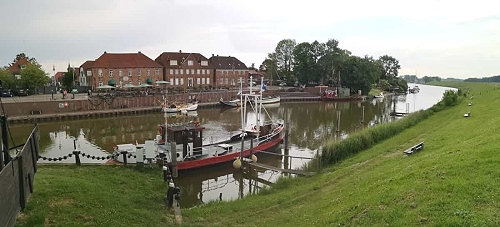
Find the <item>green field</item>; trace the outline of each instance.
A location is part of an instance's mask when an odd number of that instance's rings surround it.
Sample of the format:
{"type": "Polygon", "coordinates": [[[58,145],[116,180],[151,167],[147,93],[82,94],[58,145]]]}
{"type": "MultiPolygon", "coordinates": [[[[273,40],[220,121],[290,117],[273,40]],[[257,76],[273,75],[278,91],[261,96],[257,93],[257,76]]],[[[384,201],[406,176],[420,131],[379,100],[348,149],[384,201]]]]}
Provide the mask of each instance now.
{"type": "MultiPolygon", "coordinates": [[[[213,202],[200,207],[182,210],[182,226],[383,226],[412,226],[416,225],[439,226],[500,226],[500,154],[500,115],[496,109],[500,104],[500,86],[491,84],[454,82],[440,84],[456,87],[469,92],[456,106],[432,114],[416,125],[390,138],[377,143],[368,149],[339,161],[312,177],[281,180],[272,190],[265,190],[259,195],[232,202],[213,202]],[[425,149],[408,157],[402,154],[404,150],[420,141],[425,141],[425,149]],[[471,110],[471,117],[463,118],[463,114],[471,110]]],[[[159,170],[142,171],[118,166],[40,166],[35,182],[35,190],[24,213],[18,219],[18,226],[173,226],[176,222],[172,213],[164,205],[165,186],[159,170]]]]}

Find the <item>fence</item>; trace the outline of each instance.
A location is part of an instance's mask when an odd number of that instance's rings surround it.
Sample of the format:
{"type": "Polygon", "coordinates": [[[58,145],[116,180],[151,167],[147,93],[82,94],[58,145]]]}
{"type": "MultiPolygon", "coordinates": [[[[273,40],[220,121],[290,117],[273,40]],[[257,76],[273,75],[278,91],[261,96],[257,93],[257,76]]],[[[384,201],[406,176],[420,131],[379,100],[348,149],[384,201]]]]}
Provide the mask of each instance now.
{"type": "Polygon", "coordinates": [[[0,169],[0,225],[9,227],[14,226],[19,212],[25,208],[29,197],[33,192],[33,188],[34,176],[37,171],[37,165],[39,146],[39,129],[38,125],[35,125],[21,151],[16,154],[5,166],[0,169]]]}

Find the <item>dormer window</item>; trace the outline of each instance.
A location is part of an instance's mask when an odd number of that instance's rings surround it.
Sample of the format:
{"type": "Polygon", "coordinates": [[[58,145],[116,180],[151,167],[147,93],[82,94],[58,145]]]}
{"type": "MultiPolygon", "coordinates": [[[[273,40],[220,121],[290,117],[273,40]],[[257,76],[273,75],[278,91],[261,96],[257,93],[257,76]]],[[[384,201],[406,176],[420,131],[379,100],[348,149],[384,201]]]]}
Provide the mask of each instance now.
{"type": "Polygon", "coordinates": [[[192,60],[188,60],[188,66],[193,66],[193,61],[192,60]]]}
{"type": "Polygon", "coordinates": [[[208,61],[201,61],[201,66],[208,66],[208,61]]]}
{"type": "Polygon", "coordinates": [[[21,70],[22,69],[25,69],[26,67],[26,65],[20,65],[21,70]]]}
{"type": "Polygon", "coordinates": [[[170,65],[172,66],[177,65],[177,60],[170,60],[170,65]]]}

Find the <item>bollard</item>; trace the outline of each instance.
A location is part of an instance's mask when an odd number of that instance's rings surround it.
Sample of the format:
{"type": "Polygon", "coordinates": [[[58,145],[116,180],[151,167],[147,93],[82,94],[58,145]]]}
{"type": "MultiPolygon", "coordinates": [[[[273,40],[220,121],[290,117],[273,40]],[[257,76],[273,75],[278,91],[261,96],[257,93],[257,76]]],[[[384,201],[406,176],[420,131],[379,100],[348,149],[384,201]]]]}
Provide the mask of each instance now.
{"type": "Polygon", "coordinates": [[[126,167],[127,163],[127,151],[121,151],[121,153],[123,157],[123,162],[126,167]]]}
{"type": "Polygon", "coordinates": [[[173,207],[174,191],[174,187],[175,187],[173,182],[170,182],[169,185],[167,192],[167,207],[171,208],[173,207]]]}
{"type": "Polygon", "coordinates": [[[168,167],[167,166],[163,166],[163,173],[164,181],[166,182],[170,182],[172,178],[168,167]]]}
{"type": "Polygon", "coordinates": [[[75,157],[75,161],[77,166],[80,166],[81,165],[80,156],[79,157],[80,151],[75,150],[74,152],[73,150],[73,154],[75,157]]]}
{"type": "Polygon", "coordinates": [[[80,167],[81,163],[79,155],[80,151],[77,150],[76,141],[76,139],[74,139],[74,149],[73,153],[75,156],[75,160],[78,167],[79,165],[80,167]]]}

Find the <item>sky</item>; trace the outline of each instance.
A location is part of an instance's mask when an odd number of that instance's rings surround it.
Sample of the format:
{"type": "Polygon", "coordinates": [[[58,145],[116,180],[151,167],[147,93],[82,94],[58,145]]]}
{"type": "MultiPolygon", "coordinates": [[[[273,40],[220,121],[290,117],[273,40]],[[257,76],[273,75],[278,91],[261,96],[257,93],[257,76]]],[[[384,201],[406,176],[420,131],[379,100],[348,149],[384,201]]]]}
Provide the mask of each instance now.
{"type": "Polygon", "coordinates": [[[332,38],[339,41],[340,48],[346,49],[359,56],[369,55],[376,58],[386,54],[397,58],[401,66],[400,75],[415,74],[419,77],[430,76],[464,78],[500,75],[500,4],[487,0],[464,1],[438,0],[405,1],[395,0],[353,0],[345,1],[329,0],[288,1],[276,0],[231,1],[227,0],[72,0],[0,1],[0,60],[0,66],[9,65],[19,52],[36,58],[46,72],[53,76],[53,65],[57,71],[65,71],[68,65],[78,67],[87,60],[95,60],[105,51],[112,53],[142,52],[153,60],[164,51],[199,52],[209,59],[212,55],[235,56],[248,66],[254,63],[258,67],[269,53],[274,51],[277,43],[283,39],[295,39],[297,43],[318,41],[323,43],[332,38]]]}

